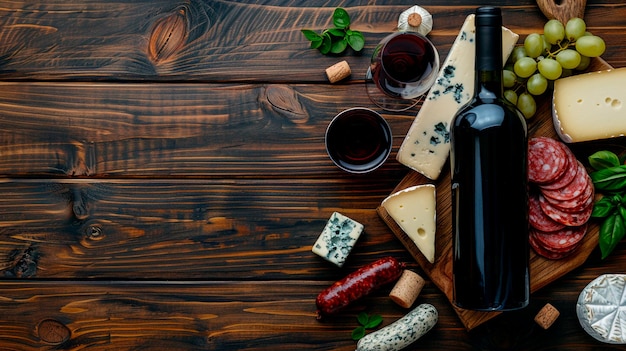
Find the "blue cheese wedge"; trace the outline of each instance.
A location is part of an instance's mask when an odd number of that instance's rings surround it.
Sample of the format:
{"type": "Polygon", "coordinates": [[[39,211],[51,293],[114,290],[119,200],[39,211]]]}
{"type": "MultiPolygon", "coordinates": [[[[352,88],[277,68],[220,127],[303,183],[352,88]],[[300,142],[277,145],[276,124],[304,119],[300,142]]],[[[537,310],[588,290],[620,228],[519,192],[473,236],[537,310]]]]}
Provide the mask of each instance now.
{"type": "Polygon", "coordinates": [[[606,274],[598,277],[591,282],[584,288],[579,296],[576,308],[577,315],[581,325],[586,332],[593,337],[601,342],[613,344],[626,344],[626,274],[606,274]]]}
{"type": "Polygon", "coordinates": [[[364,229],[363,225],[335,211],[331,216],[322,232],[315,243],[312,248],[312,252],[316,254],[339,267],[342,267],[351,251],[364,229]]]}
{"type": "MultiPolygon", "coordinates": [[[[474,40],[475,34],[474,15],[470,14],[466,19],[440,71],[435,83],[427,95],[397,154],[397,161],[433,180],[437,179],[448,158],[450,147],[449,130],[453,118],[461,107],[470,101],[474,88],[475,44],[474,40]]],[[[504,27],[502,31],[503,51],[503,63],[507,60],[517,42],[519,35],[504,27]]]]}
{"type": "Polygon", "coordinates": [[[434,263],[435,257],[436,210],[436,201],[435,186],[431,184],[424,184],[410,187],[392,194],[382,201],[382,205],[388,213],[413,242],[430,263],[434,263]]]}
{"type": "Polygon", "coordinates": [[[559,79],[554,82],[553,100],[553,123],[560,138],[566,142],[571,143],[620,137],[626,135],[626,92],[623,88],[626,77],[626,68],[615,69],[581,74],[559,79]]]}

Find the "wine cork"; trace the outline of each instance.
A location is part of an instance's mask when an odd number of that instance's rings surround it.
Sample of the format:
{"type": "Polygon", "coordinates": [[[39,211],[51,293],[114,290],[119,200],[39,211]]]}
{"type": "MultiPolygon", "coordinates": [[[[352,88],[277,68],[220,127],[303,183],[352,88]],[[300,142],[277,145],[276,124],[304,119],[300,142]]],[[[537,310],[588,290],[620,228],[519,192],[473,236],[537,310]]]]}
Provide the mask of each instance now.
{"type": "Polygon", "coordinates": [[[560,313],[555,307],[548,303],[537,313],[534,319],[535,322],[544,329],[548,329],[556,320],[559,317],[560,313]]]}
{"type": "Polygon", "coordinates": [[[422,17],[420,14],[416,13],[411,13],[408,17],[408,24],[412,27],[419,27],[422,23],[422,17]]]}
{"type": "Polygon", "coordinates": [[[330,82],[331,83],[335,83],[351,75],[351,70],[348,62],[344,60],[335,64],[331,66],[326,69],[326,74],[330,82]]]}
{"type": "Polygon", "coordinates": [[[404,308],[410,308],[420,293],[425,284],[425,280],[421,276],[414,272],[409,270],[404,270],[401,276],[391,291],[389,296],[395,303],[404,308]]]}

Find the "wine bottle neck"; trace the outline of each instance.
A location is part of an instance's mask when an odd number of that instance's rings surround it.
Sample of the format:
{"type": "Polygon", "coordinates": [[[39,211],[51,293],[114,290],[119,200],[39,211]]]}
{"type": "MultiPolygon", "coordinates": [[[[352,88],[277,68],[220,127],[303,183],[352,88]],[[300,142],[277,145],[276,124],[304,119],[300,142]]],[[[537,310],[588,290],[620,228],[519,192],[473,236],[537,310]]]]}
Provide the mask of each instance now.
{"type": "Polygon", "coordinates": [[[482,91],[487,90],[499,97],[503,97],[502,76],[502,69],[503,65],[502,58],[502,20],[499,8],[483,8],[478,11],[475,19],[476,29],[475,42],[476,47],[475,68],[475,89],[477,96],[482,91]]]}

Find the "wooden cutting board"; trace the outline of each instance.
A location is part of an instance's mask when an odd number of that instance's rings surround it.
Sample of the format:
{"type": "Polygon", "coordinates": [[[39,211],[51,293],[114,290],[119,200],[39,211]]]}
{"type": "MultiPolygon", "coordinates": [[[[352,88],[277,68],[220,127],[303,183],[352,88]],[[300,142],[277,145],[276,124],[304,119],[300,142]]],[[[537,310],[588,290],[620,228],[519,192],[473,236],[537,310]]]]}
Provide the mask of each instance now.
{"type": "MultiPolygon", "coordinates": [[[[434,284],[452,301],[452,227],[451,204],[451,178],[448,164],[437,181],[430,180],[417,172],[412,171],[399,183],[394,192],[416,185],[429,183],[436,184],[437,208],[436,259],[432,264],[425,258],[410,239],[389,215],[381,205],[376,209],[380,216],[415,259],[434,284]]],[[[531,293],[539,290],[584,263],[598,243],[599,224],[591,221],[586,235],[580,247],[573,254],[566,258],[558,260],[550,260],[537,255],[531,248],[530,257],[531,293]]],[[[551,99],[546,95],[538,103],[537,114],[528,122],[529,136],[546,136],[558,139],[552,120],[551,99]]],[[[501,312],[481,312],[466,310],[454,307],[466,329],[470,330],[477,326],[498,315],[501,312]]],[[[605,70],[612,68],[603,59],[593,59],[589,71],[605,70]]],[[[576,154],[580,160],[588,155],[576,154]]]]}

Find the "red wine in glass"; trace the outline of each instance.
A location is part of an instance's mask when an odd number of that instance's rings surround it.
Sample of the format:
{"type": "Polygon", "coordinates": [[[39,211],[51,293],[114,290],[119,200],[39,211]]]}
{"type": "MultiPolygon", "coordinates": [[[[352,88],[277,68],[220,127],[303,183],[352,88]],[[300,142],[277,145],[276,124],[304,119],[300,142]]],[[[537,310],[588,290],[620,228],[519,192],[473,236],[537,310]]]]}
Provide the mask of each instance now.
{"type": "Polygon", "coordinates": [[[423,94],[431,87],[435,80],[439,69],[439,57],[435,47],[427,38],[417,33],[409,32],[400,32],[391,35],[384,39],[375,51],[371,64],[372,77],[378,88],[387,95],[394,98],[413,99],[423,94]]]}
{"type": "Polygon", "coordinates": [[[392,136],[390,128],[385,119],[379,114],[372,110],[364,108],[352,108],[342,112],[335,117],[328,126],[326,133],[326,148],[331,159],[339,168],[352,173],[364,173],[374,170],[384,163],[392,149],[392,136]]]}

